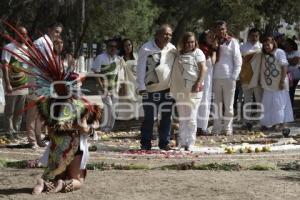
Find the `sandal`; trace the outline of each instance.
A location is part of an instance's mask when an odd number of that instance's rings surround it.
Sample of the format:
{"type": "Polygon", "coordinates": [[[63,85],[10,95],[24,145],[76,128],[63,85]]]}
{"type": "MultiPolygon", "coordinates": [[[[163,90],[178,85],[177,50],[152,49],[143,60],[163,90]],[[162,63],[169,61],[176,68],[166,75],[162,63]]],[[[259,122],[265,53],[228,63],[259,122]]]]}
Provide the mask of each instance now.
{"type": "Polygon", "coordinates": [[[49,193],[50,193],[56,188],[54,182],[52,181],[44,181],[45,191],[49,193]]]}
{"type": "Polygon", "coordinates": [[[68,180],[64,181],[64,186],[62,192],[65,192],[66,193],[74,191],[73,180],[68,180]]]}

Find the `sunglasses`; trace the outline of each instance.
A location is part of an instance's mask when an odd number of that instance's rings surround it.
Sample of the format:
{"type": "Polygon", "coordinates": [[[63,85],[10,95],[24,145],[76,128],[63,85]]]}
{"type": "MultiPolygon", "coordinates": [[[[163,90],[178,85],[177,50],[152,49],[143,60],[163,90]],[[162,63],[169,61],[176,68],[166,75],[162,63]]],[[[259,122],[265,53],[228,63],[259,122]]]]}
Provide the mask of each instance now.
{"type": "Polygon", "coordinates": [[[110,45],[107,47],[113,48],[117,48],[117,45],[110,45]]]}

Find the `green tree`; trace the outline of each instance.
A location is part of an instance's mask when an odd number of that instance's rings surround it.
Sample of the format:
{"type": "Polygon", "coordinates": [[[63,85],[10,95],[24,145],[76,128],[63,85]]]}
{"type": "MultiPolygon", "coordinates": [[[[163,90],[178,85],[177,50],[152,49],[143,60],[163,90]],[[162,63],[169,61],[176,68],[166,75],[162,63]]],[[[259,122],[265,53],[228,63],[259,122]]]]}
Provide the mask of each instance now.
{"type": "Polygon", "coordinates": [[[296,0],[279,0],[275,1],[269,0],[258,0],[255,7],[257,10],[259,15],[262,19],[262,23],[265,24],[264,28],[266,32],[271,32],[271,33],[278,30],[280,22],[283,20],[287,22],[288,24],[299,23],[300,19],[300,1],[296,0]]]}
{"type": "Polygon", "coordinates": [[[141,1],[137,0],[106,0],[94,5],[94,10],[90,14],[89,18],[91,19],[90,25],[88,31],[87,37],[92,40],[101,40],[105,37],[109,37],[117,35],[125,36],[130,38],[139,43],[143,42],[148,39],[152,33],[152,28],[154,20],[158,17],[159,9],[149,0],[145,0],[141,1]]]}

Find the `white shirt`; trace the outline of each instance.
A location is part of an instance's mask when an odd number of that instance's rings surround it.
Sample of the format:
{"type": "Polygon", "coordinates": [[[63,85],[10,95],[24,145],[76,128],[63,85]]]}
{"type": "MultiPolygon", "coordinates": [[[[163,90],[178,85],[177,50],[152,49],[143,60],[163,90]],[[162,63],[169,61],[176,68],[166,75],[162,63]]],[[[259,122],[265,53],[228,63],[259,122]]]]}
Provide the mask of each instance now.
{"type": "Polygon", "coordinates": [[[248,42],[245,43],[240,46],[240,49],[241,53],[243,56],[248,54],[249,53],[253,53],[258,51],[262,49],[262,44],[259,42],[254,43],[256,44],[252,44],[252,43],[248,41],[248,42]]]}
{"type": "MultiPolygon", "coordinates": [[[[300,59],[300,51],[298,50],[294,51],[291,52],[286,54],[288,59],[295,58],[295,57],[299,57],[300,59]]],[[[289,65],[289,69],[291,67],[299,67],[300,63],[299,61],[297,64],[298,65],[289,65]]]]}
{"type": "MultiPolygon", "coordinates": [[[[168,89],[169,87],[169,82],[171,71],[172,65],[173,65],[176,54],[176,50],[175,46],[170,43],[169,43],[162,49],[159,48],[156,44],[154,40],[153,40],[146,43],[140,48],[138,56],[137,71],[137,75],[138,89],[141,90],[146,90],[146,74],[149,74],[149,66],[147,70],[147,61],[149,62],[149,57],[154,56],[159,59],[156,62],[155,71],[161,66],[160,70],[163,73],[159,74],[155,74],[160,77],[160,80],[151,86],[155,87],[150,88],[150,93],[154,90],[158,91],[161,90],[168,89]]],[[[153,59],[153,63],[155,61],[154,57],[153,59]]],[[[149,89],[150,85],[147,89],[148,91],[149,89]]],[[[148,63],[148,65],[152,65],[151,64],[148,63]]]]}
{"type": "MultiPolygon", "coordinates": [[[[5,63],[10,63],[12,55],[16,60],[17,60],[22,63],[22,67],[26,68],[24,69],[28,68],[28,65],[25,63],[19,58],[13,55],[9,52],[10,51],[12,52],[13,52],[26,60],[28,60],[27,56],[13,43],[8,43],[4,48],[2,52],[2,58],[1,56],[2,61],[7,62],[5,63]],[[5,49],[10,50],[9,51],[5,51],[7,50],[5,49]]],[[[28,93],[28,89],[26,88],[18,90],[16,90],[9,94],[4,94],[9,96],[18,95],[27,95],[28,93]]],[[[5,81],[3,81],[3,86],[5,89],[5,81]]],[[[24,45],[22,46],[26,49],[28,48],[24,45]]]]}
{"type": "Polygon", "coordinates": [[[195,100],[201,98],[202,94],[202,92],[192,93],[192,88],[193,86],[199,78],[199,64],[206,61],[205,55],[204,54],[200,49],[196,48],[194,51],[186,53],[180,54],[177,58],[172,69],[171,86],[170,88],[171,94],[177,101],[187,101],[196,103],[195,100]]]}
{"type": "Polygon", "coordinates": [[[215,65],[213,78],[216,79],[230,79],[237,80],[238,77],[240,72],[242,63],[242,59],[239,44],[237,40],[233,38],[232,38],[228,45],[225,43],[221,45],[220,46],[220,53],[218,62],[215,65]]]}
{"type": "Polygon", "coordinates": [[[52,41],[46,33],[45,35],[41,37],[34,41],[34,45],[38,48],[48,61],[48,57],[52,55],[53,53],[52,54],[53,48],[53,43],[52,41]]]}
{"type": "Polygon", "coordinates": [[[288,61],[284,50],[277,48],[274,53],[274,56],[281,66],[286,66],[288,65],[288,61]]]}
{"type": "Polygon", "coordinates": [[[121,58],[118,56],[117,55],[113,56],[110,55],[106,52],[105,52],[101,54],[96,57],[92,65],[92,66],[91,70],[98,73],[101,72],[101,66],[104,65],[109,65],[114,62],[116,62],[118,65],[120,62],[121,58]]]}
{"type": "MultiPolygon", "coordinates": [[[[278,62],[279,67],[288,66],[288,61],[285,52],[281,49],[277,48],[273,54],[276,60],[275,62],[278,62]]],[[[265,79],[265,75],[263,69],[261,69],[261,76],[260,81],[263,88],[267,90],[273,90],[275,89],[267,85],[265,79]]],[[[288,78],[286,74],[284,82],[284,89],[287,90],[288,90],[289,86],[288,78]]],[[[277,82],[279,83],[280,78],[281,80],[281,75],[276,77],[271,77],[273,82],[277,82]]],[[[278,90],[276,86],[276,91],[278,90]]],[[[279,71],[282,73],[282,70],[279,71]]]]}

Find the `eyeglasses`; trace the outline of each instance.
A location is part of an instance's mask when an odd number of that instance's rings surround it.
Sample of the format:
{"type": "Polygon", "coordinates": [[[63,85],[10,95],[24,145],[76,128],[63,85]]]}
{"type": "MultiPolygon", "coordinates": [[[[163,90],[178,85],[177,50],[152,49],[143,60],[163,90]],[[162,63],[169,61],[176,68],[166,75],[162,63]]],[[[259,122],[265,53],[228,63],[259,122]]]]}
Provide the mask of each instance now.
{"type": "Polygon", "coordinates": [[[117,45],[108,45],[108,47],[113,48],[117,48],[117,45]]]}

